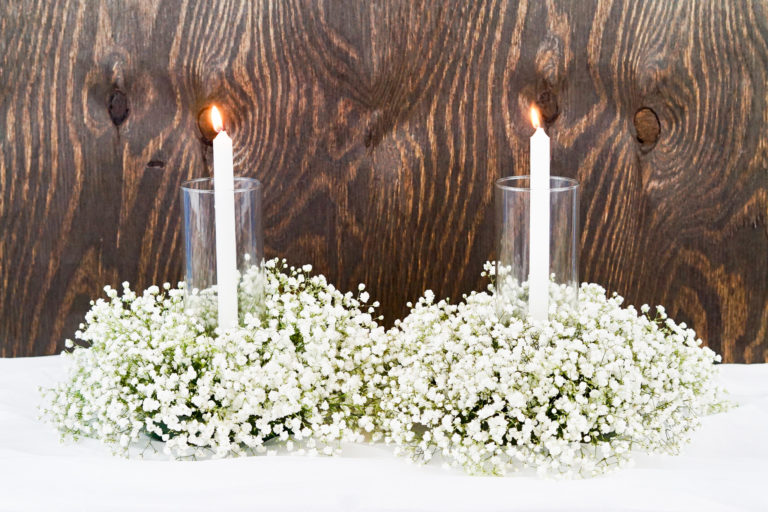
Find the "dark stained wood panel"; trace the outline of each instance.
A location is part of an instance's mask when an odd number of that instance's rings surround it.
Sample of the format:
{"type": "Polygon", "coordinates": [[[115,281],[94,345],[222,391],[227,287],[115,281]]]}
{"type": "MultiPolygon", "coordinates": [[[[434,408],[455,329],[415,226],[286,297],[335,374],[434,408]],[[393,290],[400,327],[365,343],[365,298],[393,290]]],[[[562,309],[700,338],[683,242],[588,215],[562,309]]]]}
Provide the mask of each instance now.
{"type": "Polygon", "coordinates": [[[265,193],[265,239],[268,256],[281,255],[298,264],[309,262],[345,290],[365,281],[391,323],[426,287],[451,298],[481,286],[480,268],[493,253],[492,188],[497,176],[526,173],[531,101],[540,105],[552,140],[554,173],[578,178],[582,185],[581,279],[600,283],[635,303],[665,304],[673,317],[688,322],[728,362],[768,362],[768,1],[681,1],[360,1],[354,0],[251,2],[13,0],[0,3],[0,356],[50,354],[60,350],[103,285],[128,280],[139,287],[180,277],[179,186],[183,180],[210,173],[210,146],[197,121],[201,112],[215,101],[226,115],[239,173],[263,180],[265,193]]]}

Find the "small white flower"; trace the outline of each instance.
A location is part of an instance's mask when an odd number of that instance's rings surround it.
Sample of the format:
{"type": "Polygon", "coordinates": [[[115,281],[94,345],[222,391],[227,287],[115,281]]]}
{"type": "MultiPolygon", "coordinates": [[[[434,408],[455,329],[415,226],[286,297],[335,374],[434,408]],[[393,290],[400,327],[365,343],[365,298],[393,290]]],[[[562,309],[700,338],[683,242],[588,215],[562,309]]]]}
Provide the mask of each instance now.
{"type": "Polygon", "coordinates": [[[151,412],[157,410],[160,406],[160,402],[150,397],[148,397],[143,400],[142,405],[143,410],[147,412],[151,412]]]}

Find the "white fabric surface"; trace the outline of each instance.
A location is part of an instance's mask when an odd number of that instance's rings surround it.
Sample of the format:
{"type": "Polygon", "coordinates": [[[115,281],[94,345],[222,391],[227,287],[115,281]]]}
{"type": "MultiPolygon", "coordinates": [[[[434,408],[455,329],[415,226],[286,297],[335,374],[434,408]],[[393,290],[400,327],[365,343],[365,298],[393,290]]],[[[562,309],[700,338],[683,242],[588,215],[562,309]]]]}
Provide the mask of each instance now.
{"type": "Polygon", "coordinates": [[[259,456],[207,461],[128,460],[112,456],[107,448],[92,440],[62,444],[57,433],[49,424],[38,421],[39,386],[50,386],[64,375],[63,361],[59,356],[0,360],[0,510],[93,511],[148,510],[412,510],[663,511],[768,511],[768,365],[721,365],[722,381],[740,407],[726,413],[703,418],[704,424],[680,456],[639,456],[635,466],[603,477],[584,480],[548,480],[529,475],[503,477],[472,477],[436,466],[418,467],[394,456],[389,446],[349,446],[342,457],[259,456]]]}

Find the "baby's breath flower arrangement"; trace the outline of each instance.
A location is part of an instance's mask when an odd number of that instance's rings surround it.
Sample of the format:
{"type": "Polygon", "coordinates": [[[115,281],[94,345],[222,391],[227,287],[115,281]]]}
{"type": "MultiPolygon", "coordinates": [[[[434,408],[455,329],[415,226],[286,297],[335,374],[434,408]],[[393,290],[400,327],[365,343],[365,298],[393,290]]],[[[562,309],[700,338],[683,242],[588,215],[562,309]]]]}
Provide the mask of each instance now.
{"type": "Polygon", "coordinates": [[[692,330],[669,319],[663,309],[623,307],[621,296],[606,297],[605,290],[596,284],[582,284],[577,311],[563,297],[555,299],[548,324],[535,324],[520,316],[499,323],[491,286],[490,293],[472,293],[460,304],[437,301],[429,290],[412,308],[410,314],[390,331],[390,353],[395,360],[381,389],[381,419],[386,439],[416,460],[426,461],[436,454],[474,474],[499,474],[529,466],[549,475],[594,475],[629,462],[632,450],[675,453],[699,424],[699,416],[724,406],[714,379],[719,356],[703,346],[692,330]]]}
{"type": "MultiPolygon", "coordinates": [[[[312,452],[334,453],[340,440],[359,441],[363,430],[372,423],[372,385],[380,371],[387,338],[372,316],[377,303],[366,307],[368,295],[361,284],[357,295],[340,292],[321,275],[310,276],[311,267],[289,268],[284,261],[270,260],[263,269],[254,265],[241,281],[240,304],[252,304],[251,311],[241,312],[241,327],[221,333],[211,325],[215,312],[192,314],[185,310],[183,282],[178,288],[152,286],[139,295],[124,282],[122,294],[107,286],[105,299],[96,300],[76,335],[79,344],[67,341],[70,372],[66,380],[48,391],[50,400],[43,412],[67,437],[94,437],[113,447],[116,452],[128,454],[131,447],[153,438],[164,442],[163,451],[174,457],[209,455],[216,457],[265,451],[269,440],[280,439],[289,450],[295,443],[312,452]]],[[[202,298],[195,304],[215,304],[196,290],[191,293],[202,298]]]]}

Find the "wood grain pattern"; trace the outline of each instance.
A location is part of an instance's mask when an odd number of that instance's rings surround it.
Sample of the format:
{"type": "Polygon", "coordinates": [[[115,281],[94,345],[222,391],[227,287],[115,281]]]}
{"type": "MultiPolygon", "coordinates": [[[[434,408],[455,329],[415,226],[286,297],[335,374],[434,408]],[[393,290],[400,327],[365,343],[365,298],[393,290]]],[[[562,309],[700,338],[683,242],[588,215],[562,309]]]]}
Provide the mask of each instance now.
{"type": "Polygon", "coordinates": [[[265,188],[265,238],[268,255],[286,256],[294,263],[309,262],[345,290],[365,281],[389,321],[405,313],[405,304],[427,288],[451,298],[482,285],[478,272],[493,250],[492,190],[495,177],[525,173],[530,125],[526,115],[531,101],[539,102],[552,140],[554,172],[582,182],[582,277],[625,295],[630,303],[665,304],[673,317],[690,323],[726,361],[768,362],[768,2],[740,0],[706,1],[510,1],[260,1],[252,2],[13,0],[0,4],[0,356],[47,354],[59,351],[102,286],[128,280],[140,287],[181,277],[178,187],[183,180],[209,174],[210,148],[198,125],[198,114],[215,101],[229,121],[238,172],[261,179],[265,188]]]}

